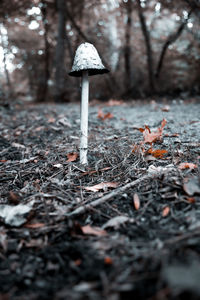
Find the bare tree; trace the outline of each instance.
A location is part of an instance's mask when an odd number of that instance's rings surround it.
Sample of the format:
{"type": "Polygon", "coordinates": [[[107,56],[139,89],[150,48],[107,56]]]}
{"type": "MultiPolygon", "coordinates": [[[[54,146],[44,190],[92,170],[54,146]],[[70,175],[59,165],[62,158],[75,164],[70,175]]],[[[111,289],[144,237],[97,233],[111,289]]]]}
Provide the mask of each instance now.
{"type": "Polygon", "coordinates": [[[155,76],[157,78],[159,78],[160,73],[162,68],[165,56],[167,52],[169,46],[175,42],[181,35],[184,29],[187,24],[188,20],[190,17],[193,11],[193,7],[189,12],[187,18],[184,18],[175,32],[169,35],[169,36],[165,42],[162,48],[161,52],[156,69],[155,76]]]}
{"type": "Polygon", "coordinates": [[[155,92],[154,69],[153,56],[151,43],[149,30],[148,30],[146,22],[146,19],[144,15],[142,5],[141,7],[141,2],[140,0],[136,0],[137,2],[138,14],[141,25],[141,27],[143,34],[145,42],[147,57],[148,72],[149,82],[149,86],[152,94],[153,93],[155,92]]]}
{"type": "Polygon", "coordinates": [[[125,31],[125,40],[124,55],[125,73],[125,77],[124,82],[127,90],[129,91],[131,86],[131,37],[132,19],[132,3],[130,0],[125,7],[126,7],[126,11],[127,19],[125,31]]]}
{"type": "Polygon", "coordinates": [[[6,80],[7,88],[7,95],[9,99],[13,94],[12,84],[11,83],[10,76],[7,66],[7,47],[4,40],[4,36],[2,32],[2,26],[1,24],[0,30],[1,46],[3,50],[3,63],[5,76],[6,80]]]}
{"type": "Polygon", "coordinates": [[[59,101],[60,102],[64,101],[65,95],[65,69],[64,65],[65,51],[65,46],[66,34],[65,30],[66,18],[66,11],[65,0],[57,0],[56,3],[57,10],[58,14],[57,41],[55,57],[55,63],[56,67],[55,76],[55,101],[59,101]]]}
{"type": "Polygon", "coordinates": [[[50,50],[50,46],[48,41],[49,25],[47,17],[47,3],[44,2],[46,1],[42,1],[41,4],[42,21],[44,30],[44,72],[41,77],[41,80],[38,86],[37,95],[37,101],[42,102],[46,100],[48,89],[48,81],[50,77],[49,66],[50,50]]]}

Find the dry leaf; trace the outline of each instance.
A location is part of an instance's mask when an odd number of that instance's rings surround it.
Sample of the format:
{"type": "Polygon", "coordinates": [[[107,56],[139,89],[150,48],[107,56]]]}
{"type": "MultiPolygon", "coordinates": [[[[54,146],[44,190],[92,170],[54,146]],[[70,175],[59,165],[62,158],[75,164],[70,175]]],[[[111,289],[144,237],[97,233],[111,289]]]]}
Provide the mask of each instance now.
{"type": "Polygon", "coordinates": [[[68,153],[67,156],[68,159],[67,162],[71,162],[76,161],[77,157],[78,157],[78,153],[74,152],[70,152],[72,153],[68,153]]]}
{"type": "Polygon", "coordinates": [[[76,259],[74,262],[74,263],[76,266],[80,266],[82,264],[82,260],[80,259],[76,259]]]}
{"type": "Polygon", "coordinates": [[[106,171],[111,169],[111,167],[107,167],[97,170],[92,170],[90,171],[84,172],[79,176],[81,177],[86,175],[90,175],[100,172],[106,171]]]}
{"type": "Polygon", "coordinates": [[[134,193],[133,198],[133,203],[136,210],[139,210],[140,206],[140,201],[139,197],[137,193],[134,193]]]}
{"type": "Polygon", "coordinates": [[[161,110],[165,112],[169,112],[170,110],[170,106],[168,105],[166,105],[162,107],[161,110]]]}
{"type": "Polygon", "coordinates": [[[192,203],[192,204],[196,202],[196,199],[193,197],[187,197],[187,201],[190,203],[192,203]]]}
{"type": "Polygon", "coordinates": [[[117,216],[115,217],[114,217],[105,223],[102,227],[103,229],[108,228],[112,228],[117,229],[123,224],[127,222],[132,222],[135,220],[126,216],[117,216]]]}
{"type": "Polygon", "coordinates": [[[105,114],[103,118],[103,120],[110,119],[114,117],[112,113],[109,112],[105,114]]]}
{"type": "Polygon", "coordinates": [[[157,175],[166,174],[175,170],[175,168],[173,164],[170,164],[164,167],[159,166],[157,167],[153,165],[150,165],[147,171],[148,171],[148,174],[155,175],[157,175]]]}
{"type": "Polygon", "coordinates": [[[40,126],[36,128],[33,130],[36,132],[38,132],[44,129],[44,126],[40,126]]]}
{"type": "Polygon", "coordinates": [[[113,114],[112,114],[109,112],[104,114],[101,108],[100,110],[99,108],[97,117],[104,121],[104,120],[113,118],[114,117],[113,114]]]}
{"type": "Polygon", "coordinates": [[[81,229],[84,234],[88,235],[103,236],[107,235],[107,232],[104,230],[98,227],[93,227],[90,225],[84,225],[86,226],[82,226],[81,229]]]}
{"type": "Polygon", "coordinates": [[[104,115],[104,114],[102,110],[102,109],[99,108],[97,117],[101,119],[103,119],[104,115]]]}
{"type": "Polygon", "coordinates": [[[133,146],[132,152],[135,153],[141,153],[145,151],[143,147],[141,146],[143,145],[139,145],[135,144],[133,146]]]}
{"type": "Polygon", "coordinates": [[[55,123],[55,121],[56,121],[54,117],[48,117],[50,118],[46,121],[49,123],[55,123]]]}
{"type": "MultiPolygon", "coordinates": [[[[139,131],[143,133],[145,129],[141,128],[137,128],[139,131]]],[[[149,129],[148,127],[149,131],[151,130],[149,129]]],[[[147,127],[147,126],[146,125],[146,127],[147,127]]]]}
{"type": "Polygon", "coordinates": [[[26,218],[32,209],[34,202],[34,200],[26,204],[19,204],[14,206],[8,205],[0,205],[0,216],[5,224],[12,226],[18,227],[25,223],[27,220],[27,218],[26,218]]]}
{"type": "Polygon", "coordinates": [[[143,143],[147,143],[151,144],[159,140],[161,140],[164,127],[166,124],[167,122],[164,118],[161,124],[161,127],[158,128],[157,131],[153,132],[152,133],[149,127],[145,125],[145,129],[141,128],[139,128],[139,131],[143,132],[143,135],[144,139],[143,143]]]}
{"type": "Polygon", "coordinates": [[[118,100],[110,99],[106,104],[106,106],[119,106],[124,104],[124,101],[122,100],[118,100]]]}
{"type": "Polygon", "coordinates": [[[192,163],[184,162],[186,163],[180,163],[178,167],[178,168],[182,170],[185,169],[192,169],[190,170],[197,168],[197,165],[192,163]]]}
{"type": "Polygon", "coordinates": [[[108,265],[112,265],[113,263],[112,258],[108,256],[107,255],[104,259],[104,263],[108,265]]]}
{"type": "Polygon", "coordinates": [[[18,193],[11,191],[10,190],[8,199],[10,203],[17,204],[20,202],[20,197],[18,193]]]}
{"type": "Polygon", "coordinates": [[[59,119],[56,123],[57,125],[61,125],[66,126],[70,128],[71,128],[71,124],[70,123],[66,117],[63,117],[59,119]]]}
{"type": "Polygon", "coordinates": [[[167,206],[163,209],[162,214],[162,216],[165,217],[169,214],[170,210],[169,206],[167,206]]]}
{"type": "Polygon", "coordinates": [[[163,157],[167,152],[168,154],[168,151],[163,149],[164,150],[158,149],[155,150],[151,148],[145,153],[150,154],[153,156],[157,158],[163,158],[163,157]]]}
{"type": "Polygon", "coordinates": [[[111,188],[115,188],[119,185],[118,184],[117,182],[103,182],[101,183],[93,186],[87,187],[84,188],[89,191],[98,192],[98,191],[103,189],[103,190],[109,187],[111,188]]]}
{"type": "Polygon", "coordinates": [[[45,226],[45,224],[43,223],[35,223],[31,224],[27,224],[23,227],[34,229],[40,228],[45,226]]]}

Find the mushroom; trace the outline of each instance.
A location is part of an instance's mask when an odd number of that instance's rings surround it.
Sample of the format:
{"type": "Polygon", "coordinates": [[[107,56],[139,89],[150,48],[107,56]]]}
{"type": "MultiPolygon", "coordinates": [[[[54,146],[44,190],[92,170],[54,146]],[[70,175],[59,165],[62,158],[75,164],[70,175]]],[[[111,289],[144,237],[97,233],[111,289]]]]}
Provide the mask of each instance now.
{"type": "Polygon", "coordinates": [[[83,43],[77,48],[72,68],[68,75],[82,78],[81,89],[81,120],[80,129],[81,133],[80,140],[80,163],[84,165],[88,163],[87,157],[88,147],[88,113],[89,85],[89,81],[88,76],[96,75],[97,74],[101,74],[109,72],[109,70],[105,68],[102,62],[96,49],[92,44],[88,43],[83,43]]]}

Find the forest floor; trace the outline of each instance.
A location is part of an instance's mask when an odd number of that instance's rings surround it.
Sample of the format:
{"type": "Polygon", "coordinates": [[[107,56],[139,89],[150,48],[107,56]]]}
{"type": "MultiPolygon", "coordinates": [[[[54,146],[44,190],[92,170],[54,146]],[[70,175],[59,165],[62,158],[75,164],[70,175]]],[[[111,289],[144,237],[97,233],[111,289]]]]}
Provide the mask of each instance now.
{"type": "Polygon", "coordinates": [[[143,299],[154,300],[165,299],[200,299],[200,118],[200,103],[179,101],[163,104],[152,101],[148,103],[134,102],[127,104],[111,101],[103,104],[93,103],[90,108],[88,166],[81,166],[79,162],[79,129],[80,125],[78,104],[55,105],[31,105],[14,104],[9,108],[0,108],[0,195],[0,300],[48,300],[72,300],[99,299],[116,300],[143,299]]]}

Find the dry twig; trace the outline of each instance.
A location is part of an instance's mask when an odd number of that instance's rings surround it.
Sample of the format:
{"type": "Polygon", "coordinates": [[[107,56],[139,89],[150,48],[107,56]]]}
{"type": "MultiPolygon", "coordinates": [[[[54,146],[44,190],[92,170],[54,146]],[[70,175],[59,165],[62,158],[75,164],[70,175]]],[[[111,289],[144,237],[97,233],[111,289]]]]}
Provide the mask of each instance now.
{"type": "Polygon", "coordinates": [[[148,179],[152,178],[152,175],[148,175],[150,174],[142,176],[138,179],[131,182],[123,186],[116,189],[102,197],[91,202],[90,203],[83,206],[81,206],[70,213],[66,215],[69,216],[76,216],[80,215],[94,207],[98,206],[98,205],[102,204],[108,200],[110,200],[115,196],[122,193],[128,189],[133,187],[148,179]]]}

